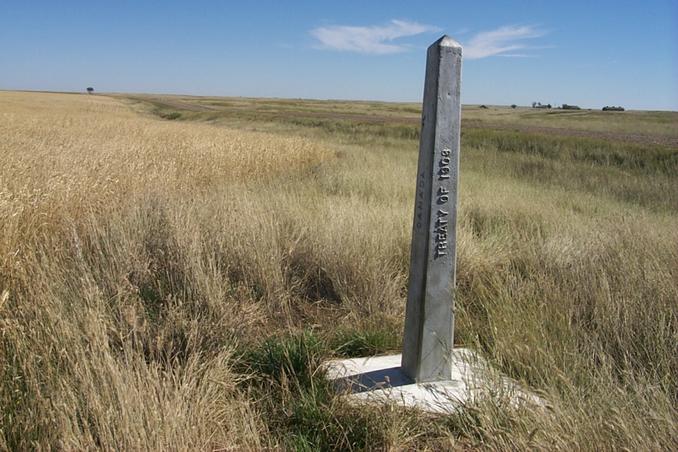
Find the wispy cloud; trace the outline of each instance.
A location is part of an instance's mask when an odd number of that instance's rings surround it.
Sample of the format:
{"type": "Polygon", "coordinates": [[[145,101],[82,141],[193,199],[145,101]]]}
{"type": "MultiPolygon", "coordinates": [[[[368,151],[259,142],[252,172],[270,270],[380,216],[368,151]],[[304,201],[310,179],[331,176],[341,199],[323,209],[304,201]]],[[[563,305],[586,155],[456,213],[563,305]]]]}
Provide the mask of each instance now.
{"type": "Polygon", "coordinates": [[[463,47],[463,51],[465,59],[478,59],[493,56],[516,57],[528,57],[533,55],[527,54],[523,51],[532,48],[525,41],[531,39],[538,38],[545,35],[545,32],[532,26],[504,26],[494,30],[481,32],[474,35],[463,47]]]}
{"type": "MultiPolygon", "coordinates": [[[[311,30],[310,34],[317,39],[319,48],[368,54],[390,54],[402,52],[411,48],[406,43],[394,42],[399,39],[426,33],[441,31],[439,27],[402,20],[392,20],[386,25],[360,26],[352,26],[340,25],[319,27],[311,30]]],[[[463,42],[463,49],[465,59],[480,59],[494,56],[526,58],[536,56],[528,51],[538,47],[527,44],[529,40],[544,36],[546,32],[533,26],[527,25],[518,26],[514,25],[508,25],[493,30],[478,32],[463,42]]],[[[469,28],[458,30],[457,34],[469,34],[469,28]]]]}
{"type": "Polygon", "coordinates": [[[359,26],[346,26],[342,25],[319,27],[311,30],[310,34],[319,41],[320,47],[340,51],[349,51],[366,54],[391,54],[406,51],[410,47],[406,44],[393,42],[398,39],[429,32],[439,31],[439,27],[402,20],[391,20],[387,25],[359,26]]]}

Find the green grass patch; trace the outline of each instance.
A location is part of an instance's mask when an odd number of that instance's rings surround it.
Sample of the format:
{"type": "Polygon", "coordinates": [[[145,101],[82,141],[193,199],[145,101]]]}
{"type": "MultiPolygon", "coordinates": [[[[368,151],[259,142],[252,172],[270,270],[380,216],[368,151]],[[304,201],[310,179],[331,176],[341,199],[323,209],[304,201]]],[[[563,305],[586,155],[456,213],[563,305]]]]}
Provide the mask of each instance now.
{"type": "Polygon", "coordinates": [[[383,435],[372,410],[349,407],[339,400],[331,383],[326,380],[321,365],[323,358],[332,354],[326,342],[309,330],[287,335],[272,337],[244,351],[238,366],[253,376],[247,383],[260,400],[267,426],[283,446],[295,450],[366,450],[384,442],[383,435]]]}

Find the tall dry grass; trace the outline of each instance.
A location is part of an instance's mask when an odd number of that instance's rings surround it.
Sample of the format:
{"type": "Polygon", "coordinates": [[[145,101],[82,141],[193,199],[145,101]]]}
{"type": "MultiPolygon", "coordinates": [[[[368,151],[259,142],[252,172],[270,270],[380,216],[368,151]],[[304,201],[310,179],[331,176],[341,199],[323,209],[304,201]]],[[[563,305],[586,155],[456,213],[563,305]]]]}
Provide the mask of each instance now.
{"type": "MultiPolygon", "coordinates": [[[[551,404],[547,415],[491,402],[465,407],[460,413],[439,419],[387,408],[351,409],[324,390],[317,364],[332,354],[398,349],[405,298],[417,143],[401,136],[360,136],[357,125],[317,132],[285,125],[274,133],[256,133],[192,122],[162,121],[134,113],[122,101],[93,96],[1,93],[0,152],[4,163],[0,171],[0,301],[0,448],[209,449],[311,448],[668,449],[678,444],[678,358],[678,209],[661,194],[675,179],[672,172],[641,165],[622,169],[628,180],[615,182],[620,170],[604,158],[583,164],[575,158],[537,155],[530,151],[549,145],[529,136],[464,138],[459,235],[457,342],[476,347],[499,368],[543,394],[551,404]],[[296,137],[313,133],[314,142],[296,137]]],[[[563,156],[578,155],[591,142],[563,141],[563,156]]]]}
{"type": "Polygon", "coordinates": [[[0,230],[0,291],[3,295],[0,310],[0,363],[0,449],[60,448],[151,449],[201,449],[226,445],[256,449],[266,445],[259,416],[236,387],[242,377],[231,372],[235,336],[261,325],[262,309],[240,293],[255,290],[244,282],[266,271],[267,260],[256,251],[271,240],[265,199],[260,205],[245,200],[256,182],[304,171],[332,156],[323,148],[306,140],[223,130],[207,126],[163,122],[138,116],[117,100],[89,96],[1,93],[0,98],[0,230]],[[246,235],[250,245],[243,247],[232,228],[246,235]]]}

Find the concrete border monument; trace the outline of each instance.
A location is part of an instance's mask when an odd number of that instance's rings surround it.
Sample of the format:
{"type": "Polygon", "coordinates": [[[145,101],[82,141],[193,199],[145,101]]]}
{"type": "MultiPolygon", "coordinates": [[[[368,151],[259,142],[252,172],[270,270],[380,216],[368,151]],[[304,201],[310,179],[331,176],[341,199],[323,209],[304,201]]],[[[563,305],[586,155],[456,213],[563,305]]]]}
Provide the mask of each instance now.
{"type": "Polygon", "coordinates": [[[428,47],[423,105],[414,217],[412,234],[409,282],[402,361],[402,368],[406,375],[418,382],[449,380],[451,376],[451,356],[454,332],[454,295],[456,252],[456,222],[460,136],[461,107],[460,94],[462,47],[446,35],[428,47]]]}
{"type": "Polygon", "coordinates": [[[539,398],[521,389],[517,383],[501,375],[470,349],[454,349],[454,304],[456,257],[456,230],[459,166],[461,111],[460,93],[462,46],[448,36],[443,36],[428,48],[426,70],[412,238],[408,294],[402,355],[337,360],[326,363],[327,377],[334,382],[337,388],[357,400],[369,401],[383,400],[436,412],[448,412],[481,395],[494,394],[508,394],[511,402],[530,401],[541,404],[539,398]]]}

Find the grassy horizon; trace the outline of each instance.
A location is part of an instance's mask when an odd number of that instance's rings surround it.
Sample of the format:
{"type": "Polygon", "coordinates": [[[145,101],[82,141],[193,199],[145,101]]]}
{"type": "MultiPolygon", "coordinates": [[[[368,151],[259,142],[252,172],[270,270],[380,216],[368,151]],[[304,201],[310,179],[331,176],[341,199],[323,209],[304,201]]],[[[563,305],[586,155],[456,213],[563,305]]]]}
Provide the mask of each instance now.
{"type": "Polygon", "coordinates": [[[286,101],[148,96],[98,96],[0,92],[0,340],[0,449],[285,449],[310,450],[423,449],[660,450],[678,447],[678,157],[676,114],[591,113],[587,116],[534,115],[528,109],[464,109],[458,238],[456,343],[475,348],[495,366],[548,399],[548,412],[512,407],[499,397],[480,401],[448,416],[434,417],[392,407],[352,407],[332,393],[322,377],[320,362],[335,356],[362,356],[399,350],[406,293],[418,139],[418,108],[406,104],[286,101]]]}

